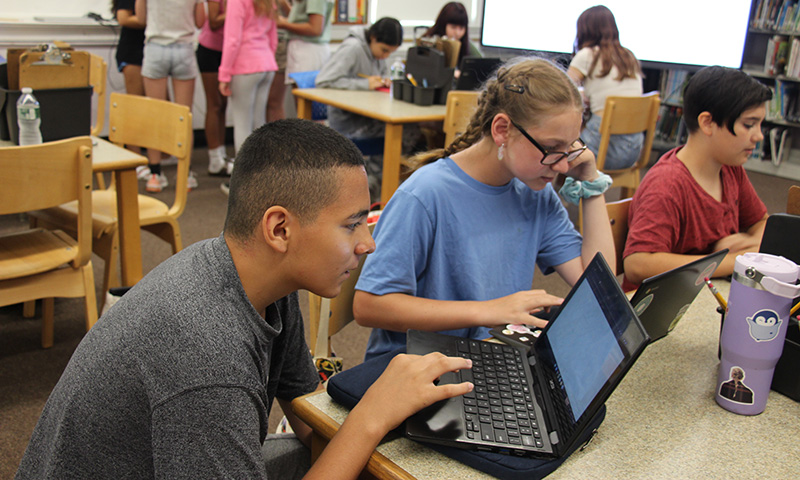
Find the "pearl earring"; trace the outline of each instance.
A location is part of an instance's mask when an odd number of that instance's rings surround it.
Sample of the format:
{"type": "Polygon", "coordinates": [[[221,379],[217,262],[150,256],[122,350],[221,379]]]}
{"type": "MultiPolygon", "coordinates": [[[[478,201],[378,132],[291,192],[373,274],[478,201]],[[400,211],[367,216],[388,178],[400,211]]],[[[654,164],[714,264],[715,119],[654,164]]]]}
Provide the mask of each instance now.
{"type": "Polygon", "coordinates": [[[501,144],[498,149],[498,151],[497,155],[498,161],[503,161],[504,157],[504,144],[501,144]]]}

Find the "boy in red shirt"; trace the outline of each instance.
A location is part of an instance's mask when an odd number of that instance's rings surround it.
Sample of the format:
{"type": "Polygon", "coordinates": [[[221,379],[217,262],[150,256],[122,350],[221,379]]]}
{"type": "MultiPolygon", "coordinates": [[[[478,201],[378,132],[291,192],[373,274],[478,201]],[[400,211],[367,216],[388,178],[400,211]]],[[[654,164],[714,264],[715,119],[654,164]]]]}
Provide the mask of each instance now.
{"type": "Polygon", "coordinates": [[[736,256],[759,248],[767,216],[766,206],[758,197],[743,168],[758,142],[764,139],[760,127],[766,113],[766,103],[773,96],[768,88],[742,71],[715,66],[701,69],[690,80],[684,92],[684,120],[690,132],[686,144],[665,153],[650,170],[635,193],[629,214],[629,230],[623,255],[625,275],[623,287],[626,291],[634,289],[645,279],[685,264],[712,252],[726,248],[730,250],[716,271],[715,276],[731,275],[736,256]]]}

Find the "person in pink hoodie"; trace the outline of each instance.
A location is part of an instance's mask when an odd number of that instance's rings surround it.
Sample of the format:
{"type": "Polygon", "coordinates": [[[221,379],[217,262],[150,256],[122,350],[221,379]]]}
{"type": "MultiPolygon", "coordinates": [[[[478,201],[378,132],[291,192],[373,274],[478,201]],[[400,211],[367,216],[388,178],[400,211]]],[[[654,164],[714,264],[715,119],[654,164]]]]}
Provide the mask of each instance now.
{"type": "Polygon", "coordinates": [[[233,115],[235,152],[238,152],[241,145],[254,129],[266,123],[266,108],[269,91],[277,66],[275,59],[275,50],[277,46],[277,31],[275,19],[275,5],[273,0],[227,0],[222,57],[218,75],[220,93],[230,97],[230,106],[233,115]]]}

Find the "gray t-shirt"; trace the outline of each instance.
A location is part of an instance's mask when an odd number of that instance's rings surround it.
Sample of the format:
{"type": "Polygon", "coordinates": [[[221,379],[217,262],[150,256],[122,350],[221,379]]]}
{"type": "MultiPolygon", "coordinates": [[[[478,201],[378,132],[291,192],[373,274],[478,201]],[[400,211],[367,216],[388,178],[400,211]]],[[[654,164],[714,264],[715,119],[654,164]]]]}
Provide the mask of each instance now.
{"type": "Polygon", "coordinates": [[[46,404],[15,478],[267,478],[260,447],[267,434],[269,411],[274,397],[289,400],[314,390],[319,381],[304,339],[303,325],[296,292],[267,307],[265,321],[248,301],[223,236],[189,246],[153,270],[104,315],[80,343],[46,404]]]}

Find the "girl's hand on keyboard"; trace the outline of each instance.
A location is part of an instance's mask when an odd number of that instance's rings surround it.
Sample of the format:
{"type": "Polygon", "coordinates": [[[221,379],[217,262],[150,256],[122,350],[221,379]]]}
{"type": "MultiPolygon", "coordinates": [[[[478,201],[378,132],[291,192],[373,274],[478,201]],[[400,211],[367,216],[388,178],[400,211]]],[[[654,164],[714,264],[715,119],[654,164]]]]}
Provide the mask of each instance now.
{"type": "Polygon", "coordinates": [[[547,325],[547,321],[539,318],[533,317],[531,315],[548,309],[552,306],[562,305],[563,298],[551,295],[542,290],[529,290],[518,292],[507,296],[485,302],[487,310],[485,315],[486,319],[485,326],[495,326],[509,324],[527,324],[542,328],[547,325]]]}

